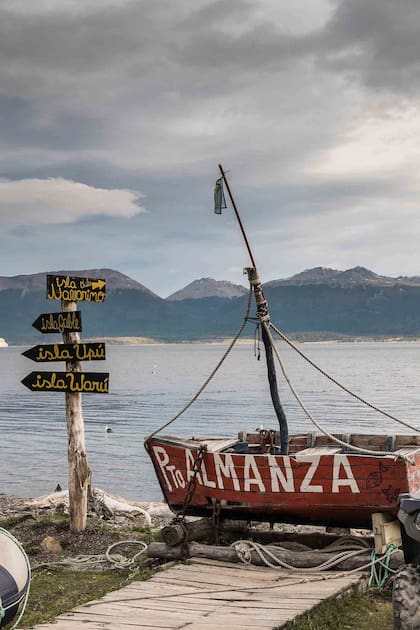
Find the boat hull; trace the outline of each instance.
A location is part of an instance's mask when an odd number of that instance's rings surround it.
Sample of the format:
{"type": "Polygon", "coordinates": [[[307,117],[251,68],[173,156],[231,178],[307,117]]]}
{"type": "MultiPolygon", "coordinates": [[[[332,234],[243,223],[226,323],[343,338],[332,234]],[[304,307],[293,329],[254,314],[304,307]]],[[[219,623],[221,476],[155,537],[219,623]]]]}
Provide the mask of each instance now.
{"type": "MultiPolygon", "coordinates": [[[[371,527],[371,513],[380,512],[396,515],[398,494],[420,490],[420,452],[410,454],[411,463],[397,456],[375,456],[342,452],[339,448],[322,447],[305,449],[288,456],[260,453],[206,452],[196,475],[194,492],[185,512],[190,515],[210,516],[216,504],[222,517],[264,521],[364,527],[371,527]]],[[[187,489],[194,474],[193,467],[199,451],[199,445],[174,438],[155,438],[149,440],[146,446],[152,460],[164,496],[171,509],[176,512],[183,508],[187,489]]]]}
{"type": "Polygon", "coordinates": [[[4,627],[11,622],[18,612],[20,606],[25,598],[30,585],[30,575],[29,562],[23,549],[12,535],[4,529],[0,528],[0,602],[5,614],[0,620],[0,628],[4,627]]]}

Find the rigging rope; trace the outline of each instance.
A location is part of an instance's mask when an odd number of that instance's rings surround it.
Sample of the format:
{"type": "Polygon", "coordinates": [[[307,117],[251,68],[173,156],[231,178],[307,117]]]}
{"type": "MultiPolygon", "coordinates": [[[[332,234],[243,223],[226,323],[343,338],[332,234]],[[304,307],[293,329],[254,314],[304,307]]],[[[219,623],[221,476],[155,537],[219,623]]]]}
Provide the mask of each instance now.
{"type": "MultiPolygon", "coordinates": [[[[353,451],[365,454],[376,455],[380,454],[402,459],[413,465],[413,460],[409,456],[398,454],[392,451],[376,451],[358,447],[337,438],[320,425],[306,407],[290,380],[270,332],[270,328],[306,361],[325,377],[351,396],[366,406],[396,422],[420,434],[420,429],[398,418],[374,405],[357,394],[329,374],[314,362],[271,322],[260,321],[260,325],[264,327],[285,379],[291,392],[306,416],[318,430],[334,442],[353,451]]],[[[231,351],[244,330],[247,322],[255,319],[249,317],[252,297],[252,283],[249,289],[246,311],[243,321],[238,331],[214,369],[197,392],[187,404],[174,416],[167,422],[145,437],[144,441],[147,445],[148,440],[169,426],[179,418],[198,398],[213,378],[231,351]]]]}
{"type": "Polygon", "coordinates": [[[304,413],[307,417],[317,428],[320,431],[330,439],[335,442],[353,451],[377,456],[378,454],[391,456],[395,458],[403,459],[413,465],[413,460],[408,456],[389,451],[376,451],[357,447],[336,437],[330,433],[321,425],[316,420],[306,407],[293,385],[286,371],[268,326],[265,322],[262,322],[262,326],[266,328],[267,333],[280,366],[283,375],[288,385],[290,390],[304,413]]]}
{"type": "Polygon", "coordinates": [[[361,402],[362,403],[372,409],[394,421],[403,425],[417,433],[420,433],[420,429],[403,420],[402,420],[383,410],[363,398],[345,386],[325,371],[313,361],[301,350],[283,333],[272,323],[270,321],[270,326],[280,337],[284,341],[302,357],[306,361],[319,372],[328,379],[344,391],[361,402]]]}
{"type": "Polygon", "coordinates": [[[150,434],[144,438],[145,443],[158,433],[173,423],[195,402],[215,375],[241,335],[247,323],[251,305],[252,293],[252,286],[250,286],[249,291],[246,312],[242,323],[238,331],[214,369],[204,383],[190,401],[174,416],[167,422],[150,434]]]}

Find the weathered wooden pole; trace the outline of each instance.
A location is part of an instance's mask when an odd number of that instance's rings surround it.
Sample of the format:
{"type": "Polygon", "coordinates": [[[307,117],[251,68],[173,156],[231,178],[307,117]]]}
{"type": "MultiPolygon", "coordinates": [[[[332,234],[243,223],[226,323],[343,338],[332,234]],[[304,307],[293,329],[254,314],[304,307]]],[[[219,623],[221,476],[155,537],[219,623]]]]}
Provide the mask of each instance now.
{"type": "Polygon", "coordinates": [[[53,362],[62,360],[66,362],[66,372],[44,371],[33,371],[22,380],[22,384],[32,391],[44,391],[65,393],[68,440],[68,480],[70,523],[71,532],[79,533],[86,528],[88,494],[90,483],[90,474],[85,447],[84,423],[82,412],[82,393],[109,393],[109,374],[100,372],[82,373],[80,361],[87,360],[105,360],[105,343],[80,343],[79,333],[82,329],[81,314],[76,309],[76,302],[85,301],[101,303],[105,300],[106,281],[102,279],[75,277],[47,274],[47,300],[61,300],[61,312],[41,314],[32,325],[43,333],[51,333],[62,332],[64,344],[38,345],[21,354],[36,362],[53,362]]]}
{"type": "MultiPolygon", "coordinates": [[[[90,471],[88,465],[85,444],[84,423],[82,411],[82,392],[65,392],[66,406],[66,415],[68,439],[68,480],[70,523],[70,530],[76,533],[84,530],[86,526],[88,491],[90,479],[90,471]]],[[[79,343],[80,337],[79,332],[63,332],[63,343],[79,343]]],[[[81,366],[80,361],[66,361],[66,372],[81,372],[81,366]]],[[[77,310],[76,302],[62,300],[62,312],[69,312],[77,310]]]]}

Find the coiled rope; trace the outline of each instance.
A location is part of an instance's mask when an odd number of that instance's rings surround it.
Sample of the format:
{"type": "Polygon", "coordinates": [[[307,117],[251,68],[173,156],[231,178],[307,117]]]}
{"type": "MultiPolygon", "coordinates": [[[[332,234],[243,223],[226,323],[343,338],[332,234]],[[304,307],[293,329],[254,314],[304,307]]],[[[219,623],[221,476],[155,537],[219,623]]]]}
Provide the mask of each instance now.
{"type": "Polygon", "coordinates": [[[198,398],[213,378],[231,351],[242,333],[248,321],[252,297],[252,286],[250,286],[249,291],[246,312],[241,325],[235,336],[230,343],[227,349],[209,376],[194,396],[180,411],[167,422],[150,434],[144,438],[145,443],[158,433],[166,428],[178,419],[198,398]]]}
{"type": "Polygon", "coordinates": [[[341,562],[350,558],[360,555],[365,555],[368,550],[368,545],[363,541],[356,541],[350,542],[348,538],[342,541],[338,541],[321,550],[320,553],[330,553],[335,550],[338,550],[335,556],[324,561],[314,567],[304,568],[294,566],[283,560],[279,556],[279,552],[284,550],[280,544],[263,545],[254,541],[246,540],[235,541],[231,546],[235,549],[238,557],[244,564],[252,564],[252,552],[254,550],[265,566],[275,569],[284,569],[306,573],[311,573],[330,569],[341,562]]]}
{"type": "MultiPolygon", "coordinates": [[[[303,573],[312,573],[330,569],[344,560],[359,555],[366,554],[369,548],[368,544],[361,540],[359,545],[354,544],[354,550],[344,541],[343,548],[348,546],[348,550],[337,553],[335,557],[321,563],[317,567],[305,568],[297,567],[283,561],[277,556],[280,545],[262,545],[253,541],[241,540],[230,544],[235,550],[240,561],[245,564],[252,564],[252,551],[256,552],[263,564],[271,568],[279,570],[287,569],[292,572],[303,573]]],[[[399,551],[398,547],[390,544],[383,555],[378,556],[373,549],[369,562],[353,569],[318,578],[323,580],[339,578],[368,569],[370,569],[369,586],[375,585],[379,588],[383,587],[391,575],[397,572],[390,567],[391,556],[399,551]]],[[[327,550],[332,551],[335,544],[338,549],[342,541],[338,541],[320,550],[324,554],[327,550]]]]}
{"type": "Polygon", "coordinates": [[[131,539],[118,541],[110,545],[103,554],[82,555],[62,560],[39,564],[33,567],[34,570],[52,566],[61,566],[78,569],[85,570],[98,566],[109,564],[112,569],[118,569],[127,570],[133,567],[138,563],[138,559],[147,551],[147,544],[142,541],[131,539]],[[134,545],[140,545],[141,549],[131,557],[126,556],[118,553],[111,553],[112,549],[118,546],[127,544],[134,545]]]}
{"type": "Polygon", "coordinates": [[[412,458],[406,455],[400,454],[390,451],[378,451],[357,447],[336,437],[329,432],[316,420],[306,407],[289,378],[282,360],[279,354],[270,331],[269,327],[266,322],[260,322],[265,328],[274,352],[278,361],[284,378],[288,385],[291,392],[306,416],[317,428],[321,432],[334,442],[351,450],[359,453],[377,456],[378,454],[391,456],[397,459],[399,458],[404,460],[413,465],[414,463],[412,458]]]}

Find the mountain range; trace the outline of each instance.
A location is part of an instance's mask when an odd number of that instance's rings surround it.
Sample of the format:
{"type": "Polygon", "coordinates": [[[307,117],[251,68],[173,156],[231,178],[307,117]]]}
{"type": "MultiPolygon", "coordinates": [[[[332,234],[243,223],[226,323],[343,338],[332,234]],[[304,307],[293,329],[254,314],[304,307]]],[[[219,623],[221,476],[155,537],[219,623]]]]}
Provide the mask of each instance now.
{"type": "MultiPolygon", "coordinates": [[[[317,266],[285,279],[272,280],[264,285],[273,322],[287,333],[306,333],[313,337],[325,335],[396,336],[420,336],[420,276],[406,277],[390,277],[379,275],[363,267],[356,267],[343,271],[317,266]]],[[[248,291],[245,286],[202,277],[164,299],[143,285],[129,277],[112,269],[49,271],[53,274],[103,278],[107,281],[107,296],[104,304],[78,303],[83,319],[83,337],[149,337],[164,341],[206,340],[230,336],[236,332],[244,315],[248,291]]],[[[36,342],[51,343],[60,338],[53,335],[43,336],[30,326],[39,314],[60,310],[60,302],[46,301],[46,273],[0,277],[0,335],[13,345],[36,342]]],[[[247,331],[248,336],[253,336],[254,326],[250,324],[247,331]]],[[[253,305],[251,315],[256,311],[253,305]]]]}

